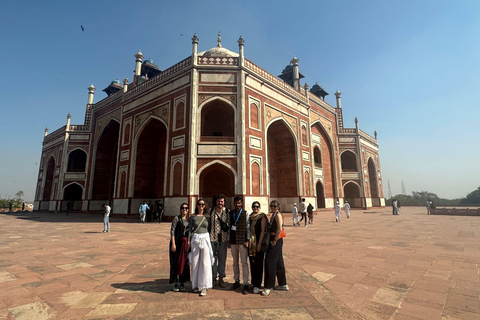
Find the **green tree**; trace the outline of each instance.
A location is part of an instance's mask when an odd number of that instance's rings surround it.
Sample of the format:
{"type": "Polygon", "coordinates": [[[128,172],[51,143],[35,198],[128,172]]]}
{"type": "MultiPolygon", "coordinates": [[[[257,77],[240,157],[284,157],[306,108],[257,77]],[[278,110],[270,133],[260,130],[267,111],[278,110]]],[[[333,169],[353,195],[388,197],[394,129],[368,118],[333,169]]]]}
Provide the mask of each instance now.
{"type": "Polygon", "coordinates": [[[480,204],[480,187],[478,187],[478,188],[470,193],[463,199],[461,201],[462,204],[480,204]]]}

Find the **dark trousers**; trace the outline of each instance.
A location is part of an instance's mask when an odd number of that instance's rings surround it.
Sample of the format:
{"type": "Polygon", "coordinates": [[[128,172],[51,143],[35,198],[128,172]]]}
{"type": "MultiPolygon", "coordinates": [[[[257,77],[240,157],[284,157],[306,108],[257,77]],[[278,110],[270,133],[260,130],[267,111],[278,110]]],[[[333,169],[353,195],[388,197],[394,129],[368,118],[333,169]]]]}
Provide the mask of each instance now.
{"type": "Polygon", "coordinates": [[[307,223],[307,216],[306,211],[305,213],[301,213],[301,217],[302,217],[299,222],[303,221],[304,219],[305,221],[305,226],[307,223]]]}
{"type": "Polygon", "coordinates": [[[265,253],[261,251],[257,252],[255,256],[249,256],[250,264],[251,278],[251,282],[254,288],[255,287],[260,288],[262,283],[263,273],[264,263],[265,253]]]}
{"type": "Polygon", "coordinates": [[[265,274],[264,289],[273,289],[275,282],[275,277],[277,277],[278,285],[282,286],[287,284],[286,281],[286,275],[283,257],[283,238],[277,241],[276,246],[269,245],[265,258],[265,274]]]}

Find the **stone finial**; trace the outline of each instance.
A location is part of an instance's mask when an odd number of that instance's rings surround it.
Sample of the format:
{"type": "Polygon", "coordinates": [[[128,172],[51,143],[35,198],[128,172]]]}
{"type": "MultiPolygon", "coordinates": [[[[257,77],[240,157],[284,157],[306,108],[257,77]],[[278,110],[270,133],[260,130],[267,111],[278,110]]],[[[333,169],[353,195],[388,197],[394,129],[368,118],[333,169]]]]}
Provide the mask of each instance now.
{"type": "Polygon", "coordinates": [[[307,91],[309,87],[310,86],[306,83],[305,82],[304,87],[305,91],[307,91]]]}
{"type": "Polygon", "coordinates": [[[377,133],[378,132],[374,131],[374,137],[376,141],[377,139],[377,133]]]}
{"type": "Polygon", "coordinates": [[[338,98],[340,98],[341,94],[342,93],[338,90],[333,94],[338,98]]]}
{"type": "Polygon", "coordinates": [[[191,40],[192,40],[192,44],[195,43],[199,44],[198,43],[199,39],[197,35],[196,34],[195,32],[194,34],[191,40]]]}
{"type": "Polygon", "coordinates": [[[123,81],[123,82],[124,85],[128,85],[129,83],[128,77],[127,79],[126,77],[123,81]]]}
{"type": "Polygon", "coordinates": [[[139,51],[135,56],[136,59],[139,60],[143,60],[144,57],[142,53],[141,54],[141,50],[139,50],[139,51]]]}
{"type": "Polygon", "coordinates": [[[355,118],[355,124],[357,125],[358,124],[358,120],[356,116],[355,118]]]}
{"type": "Polygon", "coordinates": [[[49,129],[50,128],[46,127],[44,132],[44,136],[47,136],[48,134],[49,129]]]}
{"type": "Polygon", "coordinates": [[[67,116],[67,119],[71,119],[71,113],[69,112],[67,116]]]}
{"type": "Polygon", "coordinates": [[[241,37],[243,36],[240,36],[237,42],[238,42],[239,46],[243,46],[245,42],[245,40],[241,37]]]}
{"type": "Polygon", "coordinates": [[[89,90],[89,93],[94,93],[96,89],[93,84],[92,82],[91,87],[90,85],[87,89],[89,90]]]}
{"type": "Polygon", "coordinates": [[[296,65],[298,65],[299,61],[299,59],[294,56],[290,62],[291,64],[295,66],[296,65]]]}
{"type": "Polygon", "coordinates": [[[218,44],[217,47],[221,48],[222,47],[221,42],[221,34],[220,30],[218,34],[218,38],[217,40],[218,44]]]}

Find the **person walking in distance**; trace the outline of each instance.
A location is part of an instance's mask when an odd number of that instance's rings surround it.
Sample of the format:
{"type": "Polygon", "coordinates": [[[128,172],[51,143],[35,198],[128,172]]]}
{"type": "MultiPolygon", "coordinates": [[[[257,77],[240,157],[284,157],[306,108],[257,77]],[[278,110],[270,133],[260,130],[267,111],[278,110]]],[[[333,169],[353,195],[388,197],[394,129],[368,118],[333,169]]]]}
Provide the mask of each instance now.
{"type": "Polygon", "coordinates": [[[140,221],[143,223],[145,223],[146,213],[147,210],[149,210],[149,208],[146,202],[147,201],[143,201],[139,208],[140,217],[140,221]]]}
{"type": "Polygon", "coordinates": [[[215,259],[212,267],[213,287],[215,284],[217,275],[218,273],[218,284],[221,288],[225,288],[226,286],[224,279],[226,275],[225,270],[227,255],[228,236],[229,226],[229,210],[225,206],[225,195],[219,194],[214,197],[214,203],[215,205],[210,212],[211,220],[210,236],[211,244],[215,259]]]}
{"type": "Polygon", "coordinates": [[[344,208],[345,213],[348,219],[349,217],[350,219],[350,206],[348,202],[349,201],[345,201],[344,208]]]}
{"type": "Polygon", "coordinates": [[[109,219],[111,211],[111,207],[107,204],[103,204],[104,212],[104,228],[102,232],[103,233],[110,232],[110,226],[109,219]]]}
{"type": "Polygon", "coordinates": [[[249,284],[248,251],[250,235],[250,230],[248,224],[249,214],[243,208],[243,202],[241,197],[237,196],[234,199],[235,208],[229,212],[230,226],[228,247],[231,248],[231,252],[233,260],[234,283],[230,289],[235,290],[240,287],[240,274],[239,257],[242,265],[242,276],[244,285],[243,290],[243,294],[247,294],[249,289],[249,284]]]}
{"type": "Polygon", "coordinates": [[[298,219],[298,209],[296,203],[294,203],[292,210],[292,214],[293,226],[300,226],[298,219]]]}
{"type": "Polygon", "coordinates": [[[309,224],[313,224],[313,210],[314,208],[312,204],[310,202],[309,205],[307,207],[308,218],[308,222],[309,224]]]}
{"type": "Polygon", "coordinates": [[[339,204],[339,201],[337,200],[335,205],[334,208],[335,215],[336,219],[336,222],[340,222],[341,220],[341,208],[339,204]]]}
{"type": "Polygon", "coordinates": [[[307,207],[305,202],[305,198],[302,198],[300,203],[299,206],[299,211],[301,214],[301,218],[299,222],[305,220],[305,227],[307,227],[307,207]]]}

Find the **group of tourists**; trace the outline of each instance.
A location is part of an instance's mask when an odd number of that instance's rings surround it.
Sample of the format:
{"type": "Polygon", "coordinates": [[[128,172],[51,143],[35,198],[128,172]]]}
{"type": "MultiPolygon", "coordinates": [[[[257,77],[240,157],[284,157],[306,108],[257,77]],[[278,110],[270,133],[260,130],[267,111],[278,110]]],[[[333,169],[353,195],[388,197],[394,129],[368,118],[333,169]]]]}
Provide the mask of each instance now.
{"type": "Polygon", "coordinates": [[[313,212],[314,206],[310,203],[309,202],[308,207],[305,202],[305,198],[302,198],[298,209],[296,203],[294,203],[292,210],[292,214],[293,226],[300,226],[301,221],[305,221],[303,226],[307,227],[307,212],[308,214],[308,224],[313,224],[313,212]],[[301,217],[300,221],[298,219],[298,214],[300,211],[301,217]]]}
{"type": "Polygon", "coordinates": [[[201,296],[205,296],[209,289],[216,287],[227,288],[227,283],[225,282],[227,253],[229,248],[232,256],[234,282],[230,288],[235,291],[243,286],[242,293],[247,295],[250,291],[258,295],[263,279],[264,283],[263,296],[268,296],[272,289],[289,291],[286,280],[286,276],[282,250],[285,233],[283,229],[283,219],[278,201],[270,202],[270,210],[268,214],[261,211],[261,206],[258,201],[254,201],[251,206],[252,213],[248,213],[243,206],[242,197],[234,197],[234,207],[231,211],[225,207],[225,197],[222,193],[213,198],[213,208],[207,210],[205,201],[201,199],[197,200],[195,209],[192,213],[187,203],[183,203],[180,207],[180,214],[172,221],[169,247],[170,261],[170,278],[169,283],[173,284],[173,291],[186,291],[185,283],[191,280],[193,292],[197,292],[201,296]],[[251,276],[251,287],[249,280],[249,272],[251,276]],[[274,285],[277,278],[278,286],[274,285]]]}
{"type": "MultiPolygon", "coordinates": [[[[339,201],[337,200],[334,206],[334,210],[336,222],[341,222],[341,207],[339,201]]],[[[344,209],[345,213],[347,218],[350,218],[350,205],[347,200],[346,202],[345,200],[344,209]]]]}
{"type": "Polygon", "coordinates": [[[163,217],[163,204],[161,200],[156,200],[154,205],[151,200],[147,205],[147,202],[145,201],[140,205],[139,209],[140,217],[140,221],[141,223],[150,222],[156,222],[161,223],[161,221],[163,217]]]}

